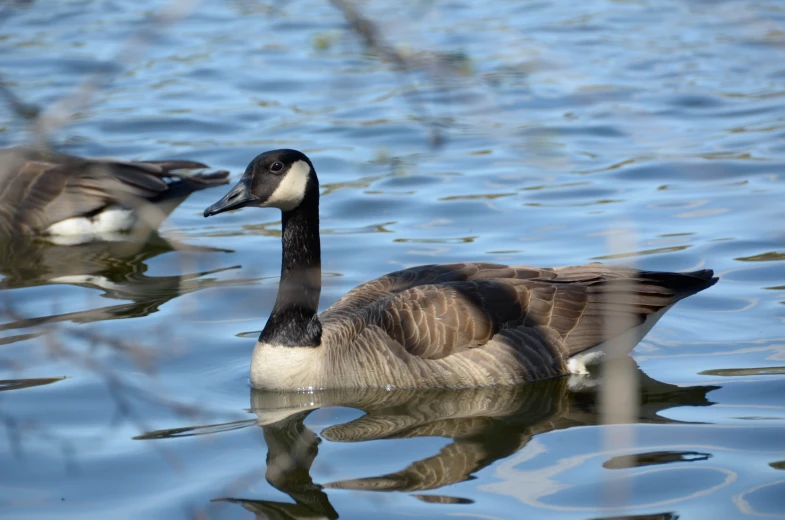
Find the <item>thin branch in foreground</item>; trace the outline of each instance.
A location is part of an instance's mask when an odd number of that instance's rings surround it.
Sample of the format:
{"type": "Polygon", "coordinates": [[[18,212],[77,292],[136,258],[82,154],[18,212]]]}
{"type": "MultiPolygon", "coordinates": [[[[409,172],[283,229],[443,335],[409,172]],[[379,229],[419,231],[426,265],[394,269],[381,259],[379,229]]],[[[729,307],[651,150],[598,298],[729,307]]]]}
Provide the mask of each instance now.
{"type": "MultiPolygon", "coordinates": [[[[445,76],[460,76],[465,75],[465,57],[455,53],[442,53],[427,51],[405,54],[387,41],[379,25],[361,12],[351,0],[330,0],[331,4],[340,11],[347,23],[349,31],[355,35],[368,50],[378,55],[380,59],[391,63],[405,75],[411,77],[417,70],[425,73],[436,83],[440,83],[445,76]]],[[[444,139],[441,132],[439,123],[433,115],[429,114],[424,102],[419,97],[419,92],[415,86],[405,97],[415,113],[424,115],[423,120],[427,121],[430,133],[430,144],[435,148],[443,144],[444,139]]]]}
{"type": "MultiPolygon", "coordinates": [[[[111,61],[119,65],[110,71],[99,71],[88,77],[77,86],[72,93],[64,96],[44,110],[22,99],[8,87],[8,82],[0,77],[0,95],[14,115],[33,124],[35,142],[42,146],[46,143],[50,134],[66,124],[78,113],[86,109],[94,98],[96,92],[107,86],[124,70],[124,66],[139,58],[149,40],[165,28],[189,14],[199,0],[172,0],[145,21],[140,29],[127,40],[111,61]]],[[[12,8],[7,5],[0,15],[9,15],[12,8]]]]}

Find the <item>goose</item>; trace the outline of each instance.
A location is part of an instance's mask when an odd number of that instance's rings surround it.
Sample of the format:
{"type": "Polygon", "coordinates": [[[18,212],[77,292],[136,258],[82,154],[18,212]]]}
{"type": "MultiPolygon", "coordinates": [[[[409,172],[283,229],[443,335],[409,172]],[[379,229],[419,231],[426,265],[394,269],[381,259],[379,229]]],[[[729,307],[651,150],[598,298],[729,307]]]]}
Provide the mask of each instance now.
{"type": "Polygon", "coordinates": [[[47,235],[56,243],[81,243],[95,239],[116,238],[116,234],[130,232],[142,225],[150,229],[156,229],[167,215],[192,192],[228,182],[228,171],[221,171],[187,176],[177,171],[208,168],[204,164],[188,160],[129,161],[84,158],[36,148],[19,147],[0,150],[0,236],[47,235]]]}
{"type": "Polygon", "coordinates": [[[477,262],[418,266],[391,273],[353,288],[319,316],[317,312],[321,287],[321,261],[319,227],[319,182],[312,161],[299,150],[283,149],[264,152],[251,161],[240,180],[222,199],[204,210],[205,217],[246,207],[278,208],[282,213],[282,264],[278,295],[251,357],[250,380],[253,388],[286,391],[338,388],[462,388],[517,384],[586,372],[586,361],[598,357],[606,341],[624,341],[631,350],[661,315],[675,303],[718,282],[711,269],[682,273],[644,271],[595,263],[582,266],[540,268],[477,262]]]}

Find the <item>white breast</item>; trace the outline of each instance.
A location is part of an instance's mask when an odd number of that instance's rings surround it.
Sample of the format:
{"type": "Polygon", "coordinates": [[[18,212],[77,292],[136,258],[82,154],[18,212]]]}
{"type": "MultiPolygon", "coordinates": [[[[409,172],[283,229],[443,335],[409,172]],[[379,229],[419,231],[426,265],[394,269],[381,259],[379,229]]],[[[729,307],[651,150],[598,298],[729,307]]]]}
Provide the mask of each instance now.
{"type": "Polygon", "coordinates": [[[250,376],[252,386],[259,389],[292,390],[314,390],[318,387],[323,375],[322,362],[324,347],[290,347],[261,343],[257,343],[252,356],[250,376]]]}

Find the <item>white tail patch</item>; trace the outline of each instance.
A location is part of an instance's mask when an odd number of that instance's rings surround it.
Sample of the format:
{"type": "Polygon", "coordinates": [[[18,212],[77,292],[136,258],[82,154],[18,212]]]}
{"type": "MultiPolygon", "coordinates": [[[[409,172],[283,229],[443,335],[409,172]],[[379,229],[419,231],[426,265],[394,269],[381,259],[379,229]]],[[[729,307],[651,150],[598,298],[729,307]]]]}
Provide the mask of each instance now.
{"type": "Polygon", "coordinates": [[[660,318],[669,310],[672,305],[669,305],[647,316],[643,323],[628,330],[619,336],[590,348],[569,358],[567,366],[571,374],[582,375],[589,373],[587,367],[597,364],[601,361],[605,353],[606,344],[610,342],[621,342],[630,352],[651,329],[660,318]]]}
{"type": "Polygon", "coordinates": [[[569,358],[567,366],[570,374],[581,375],[589,374],[588,367],[599,363],[604,355],[602,345],[599,345],[569,358]]]}
{"type": "Polygon", "coordinates": [[[75,217],[58,222],[50,226],[46,231],[50,236],[52,241],[61,245],[73,245],[88,242],[95,239],[110,240],[118,240],[122,238],[118,234],[132,230],[138,219],[133,210],[117,207],[106,209],[92,218],[84,217],[75,217]]]}
{"type": "Polygon", "coordinates": [[[263,205],[265,207],[273,207],[278,208],[284,211],[290,211],[299,205],[302,201],[304,197],[308,178],[310,171],[310,166],[305,161],[299,160],[292,164],[288,171],[281,180],[278,186],[270,197],[263,205]]]}

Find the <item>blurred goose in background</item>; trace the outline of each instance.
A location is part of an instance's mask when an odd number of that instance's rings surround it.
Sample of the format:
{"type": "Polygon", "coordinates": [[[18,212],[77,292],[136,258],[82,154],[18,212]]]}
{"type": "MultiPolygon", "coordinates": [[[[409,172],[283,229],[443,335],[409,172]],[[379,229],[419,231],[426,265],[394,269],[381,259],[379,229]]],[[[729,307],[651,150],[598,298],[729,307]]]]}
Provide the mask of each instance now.
{"type": "Polygon", "coordinates": [[[262,153],[249,164],[241,180],[225,197],[205,210],[205,217],[249,206],[279,208],[282,212],[282,270],[277,300],[253,352],[250,375],[252,386],[263,389],[290,390],[317,388],[458,388],[515,384],[586,372],[585,364],[607,341],[622,342],[630,351],[663,313],[678,301],[713,285],[717,280],[709,269],[685,273],[653,272],[596,263],[577,267],[541,268],[480,263],[420,266],[398,271],[358,286],[317,317],[321,283],[321,262],[319,228],[319,183],[311,160],[297,150],[283,149],[262,153]]]}
{"type": "Polygon", "coordinates": [[[185,175],[180,170],[203,169],[208,167],[200,162],[177,160],[147,161],[125,161],[109,159],[89,159],[59,153],[45,149],[23,148],[0,149],[0,235],[47,235],[59,243],[80,243],[94,239],[115,239],[122,238],[119,234],[131,232],[141,228],[154,230],[192,192],[227,183],[228,171],[185,175]]]}

